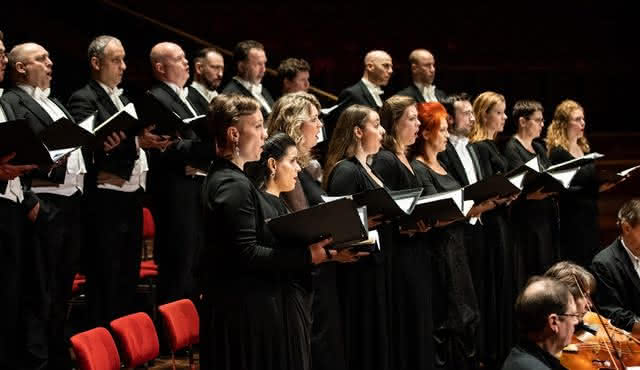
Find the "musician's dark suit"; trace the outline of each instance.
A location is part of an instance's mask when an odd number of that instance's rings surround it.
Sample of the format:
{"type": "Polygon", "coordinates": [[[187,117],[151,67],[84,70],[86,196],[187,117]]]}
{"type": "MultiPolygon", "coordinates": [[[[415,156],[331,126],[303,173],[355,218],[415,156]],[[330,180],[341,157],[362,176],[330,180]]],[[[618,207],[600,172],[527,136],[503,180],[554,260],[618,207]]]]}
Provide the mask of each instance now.
{"type": "Polygon", "coordinates": [[[640,280],[631,260],[620,239],[616,239],[613,243],[596,255],[593,260],[591,267],[598,284],[595,294],[596,303],[604,316],[612,320],[614,325],[630,332],[634,323],[640,321],[640,280]]]}
{"type": "Polygon", "coordinates": [[[189,86],[189,92],[187,98],[198,115],[206,115],[209,110],[209,103],[201,93],[193,87],[189,86]]]}
{"type": "MultiPolygon", "coordinates": [[[[192,297],[196,294],[196,287],[193,268],[203,242],[202,210],[200,199],[201,185],[205,177],[199,176],[186,176],[184,167],[188,165],[206,170],[215,154],[213,140],[206,138],[200,139],[193,130],[189,129],[181,133],[181,140],[170,146],[163,152],[151,150],[151,170],[149,180],[149,189],[152,193],[154,206],[153,210],[156,223],[156,237],[154,247],[154,255],[159,265],[159,302],[167,302],[183,298],[192,297]]],[[[168,85],[159,81],[147,93],[162,104],[167,110],[167,114],[176,113],[182,120],[194,116],[186,105],[168,85]]]]}
{"type": "MultiPolygon", "coordinates": [[[[411,85],[404,89],[398,92],[397,95],[408,96],[414,98],[415,102],[421,103],[425,102],[424,96],[418,88],[413,82],[411,85]]],[[[442,90],[435,88],[435,96],[438,102],[442,102],[446,98],[446,94],[442,90]]]]}
{"type": "MultiPolygon", "coordinates": [[[[338,101],[338,107],[333,110],[326,121],[325,129],[327,134],[327,143],[332,137],[333,131],[342,112],[352,105],[358,104],[370,107],[376,111],[379,111],[380,107],[376,104],[375,100],[362,80],[360,80],[355,84],[345,89],[339,94],[338,101]]],[[[382,102],[384,100],[381,95],[382,102]]]]}
{"type": "MultiPolygon", "coordinates": [[[[55,367],[58,360],[64,361],[68,353],[64,337],[64,323],[66,316],[67,301],[71,296],[72,283],[75,275],[79,270],[80,255],[84,244],[84,221],[82,197],[79,191],[70,196],[45,193],[39,193],[40,210],[34,226],[33,239],[36,244],[31,255],[22,257],[29,260],[32,266],[24,281],[30,287],[22,287],[25,305],[22,311],[28,353],[35,358],[43,360],[49,357],[49,366],[55,367]]],[[[17,118],[24,118],[35,133],[39,133],[54,123],[53,119],[30,95],[20,88],[14,87],[3,94],[3,99],[10,104],[17,118]]],[[[34,181],[46,181],[59,184],[63,183],[66,175],[66,162],[48,173],[47,169],[35,170],[30,178],[34,181]]],[[[71,114],[54,98],[50,98],[63,112],[67,118],[73,121],[71,114]]]]}
{"type": "MultiPolygon", "coordinates": [[[[445,151],[438,153],[438,159],[440,162],[453,177],[463,186],[469,185],[469,180],[467,176],[461,160],[452,143],[448,139],[445,151]]],[[[482,179],[482,174],[481,167],[478,161],[478,157],[473,147],[468,146],[470,154],[478,180],[482,179]]]]}
{"type": "MultiPolygon", "coordinates": [[[[224,88],[222,92],[224,94],[236,94],[245,96],[256,99],[255,98],[252,93],[236,80],[232,79],[224,88]]],[[[274,103],[274,99],[264,85],[262,87],[262,95],[271,108],[274,103]]],[[[263,117],[266,119],[269,114],[264,107],[260,103],[260,107],[263,117]]]]}
{"type": "MultiPolygon", "coordinates": [[[[129,136],[110,152],[105,153],[103,143],[97,143],[88,154],[93,155],[94,163],[88,167],[88,175],[85,182],[88,201],[87,217],[89,225],[87,256],[88,294],[89,304],[93,325],[107,325],[113,319],[133,312],[136,288],[139,274],[142,239],[142,205],[141,200],[143,188],[131,193],[114,190],[97,188],[97,176],[99,172],[115,175],[125,181],[130,179],[136,161],[139,157],[135,136],[129,136]]],[[[98,126],[119,110],[103,88],[94,79],[71,95],[68,106],[74,117],[78,122],[95,113],[94,126],[98,126]]],[[[119,98],[123,105],[129,104],[129,99],[122,94],[119,98]]]]}

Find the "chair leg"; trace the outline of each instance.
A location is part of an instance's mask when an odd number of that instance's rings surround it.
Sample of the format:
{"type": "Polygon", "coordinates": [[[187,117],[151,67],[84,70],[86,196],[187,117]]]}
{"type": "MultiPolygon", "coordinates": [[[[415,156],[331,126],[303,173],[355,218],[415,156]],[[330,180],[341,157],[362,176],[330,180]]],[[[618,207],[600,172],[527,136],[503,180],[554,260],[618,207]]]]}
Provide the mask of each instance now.
{"type": "Polygon", "coordinates": [[[171,351],[172,367],[173,370],[176,370],[175,355],[173,351],[171,351]]]}
{"type": "Polygon", "coordinates": [[[196,368],[193,354],[193,350],[192,345],[189,345],[188,353],[189,363],[189,367],[191,370],[195,370],[196,368]]]}

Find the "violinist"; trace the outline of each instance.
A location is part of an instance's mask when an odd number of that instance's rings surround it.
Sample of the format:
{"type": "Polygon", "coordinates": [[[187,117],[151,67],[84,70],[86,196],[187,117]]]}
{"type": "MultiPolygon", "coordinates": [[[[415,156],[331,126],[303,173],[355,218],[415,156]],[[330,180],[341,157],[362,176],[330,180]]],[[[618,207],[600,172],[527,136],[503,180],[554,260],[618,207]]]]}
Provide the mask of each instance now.
{"type": "Polygon", "coordinates": [[[615,326],[631,332],[635,336],[640,336],[640,199],[632,199],[623,205],[620,209],[617,216],[617,224],[621,235],[610,245],[595,256],[592,263],[592,269],[600,287],[594,296],[601,310],[603,315],[609,318],[615,326]]]}
{"type": "Polygon", "coordinates": [[[521,343],[513,348],[502,366],[502,370],[547,369],[566,369],[554,355],[571,342],[575,326],[579,322],[575,301],[567,286],[554,278],[534,276],[529,281],[516,300],[516,314],[522,337],[521,343]]]}
{"type": "Polygon", "coordinates": [[[545,272],[544,276],[555,279],[565,284],[568,288],[573,297],[576,304],[576,311],[581,314],[580,319],[591,309],[591,295],[595,292],[597,283],[595,277],[585,268],[577,264],[567,261],[557,262],[545,272]]]}

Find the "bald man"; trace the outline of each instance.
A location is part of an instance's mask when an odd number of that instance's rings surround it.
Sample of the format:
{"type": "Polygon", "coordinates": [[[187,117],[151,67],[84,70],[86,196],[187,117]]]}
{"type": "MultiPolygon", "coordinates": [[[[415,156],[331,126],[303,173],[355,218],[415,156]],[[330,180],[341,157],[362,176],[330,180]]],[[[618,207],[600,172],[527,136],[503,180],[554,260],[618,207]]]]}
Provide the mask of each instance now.
{"type": "MultiPolygon", "coordinates": [[[[192,129],[188,128],[180,132],[180,139],[163,151],[159,150],[151,150],[151,164],[149,182],[149,189],[153,197],[153,212],[156,223],[156,237],[154,247],[154,256],[159,265],[158,297],[161,304],[183,298],[193,298],[197,296],[193,270],[197,254],[204,242],[200,202],[200,189],[210,163],[216,153],[210,138],[200,138],[192,129]]],[[[164,109],[166,115],[176,115],[182,119],[192,118],[198,114],[187,98],[188,89],[184,86],[189,77],[189,66],[184,52],[179,45],[163,41],[152,48],[150,57],[153,76],[157,81],[148,92],[148,97],[156,100],[164,109]]]]}
{"type": "Polygon", "coordinates": [[[374,50],[367,53],[364,59],[364,68],[363,77],[355,84],[343,90],[340,94],[338,100],[338,107],[332,111],[327,120],[326,128],[328,137],[330,139],[334,128],[341,113],[347,108],[352,105],[357,104],[368,106],[377,111],[382,107],[383,101],[383,92],[382,87],[387,85],[393,72],[393,65],[391,56],[384,51],[378,50],[374,50]]]}
{"type": "Polygon", "coordinates": [[[411,70],[412,80],[412,84],[398,93],[398,95],[408,96],[413,98],[418,102],[441,102],[445,99],[446,95],[442,90],[436,89],[433,83],[435,78],[436,69],[434,56],[428,50],[422,49],[416,49],[411,52],[409,56],[409,62],[411,70]]]}
{"type": "MultiPolygon", "coordinates": [[[[84,244],[84,223],[83,206],[84,176],[86,172],[85,159],[81,150],[76,150],[60,165],[51,169],[37,169],[29,176],[31,188],[40,199],[34,235],[39,245],[34,255],[29,257],[33,264],[30,282],[37,287],[22,289],[30,295],[24,300],[29,303],[22,309],[25,319],[28,356],[35,362],[47,362],[54,368],[67,365],[68,353],[64,339],[64,323],[66,316],[66,304],[71,295],[71,289],[74,276],[79,270],[80,255],[84,244]]],[[[9,54],[9,64],[10,76],[15,86],[5,93],[3,98],[13,109],[17,117],[24,117],[34,133],[38,134],[52,125],[60,118],[67,118],[73,122],[73,118],[63,105],[50,95],[53,63],[46,48],[34,43],[24,43],[14,47],[9,54]]]]}

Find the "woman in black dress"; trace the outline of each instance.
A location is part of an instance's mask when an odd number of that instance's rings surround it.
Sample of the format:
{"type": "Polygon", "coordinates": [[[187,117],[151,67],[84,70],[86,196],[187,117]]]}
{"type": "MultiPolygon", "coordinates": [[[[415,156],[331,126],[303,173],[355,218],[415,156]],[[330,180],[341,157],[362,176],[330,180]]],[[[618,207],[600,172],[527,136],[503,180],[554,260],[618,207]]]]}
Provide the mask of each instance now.
{"type": "Polygon", "coordinates": [[[203,369],[299,369],[298,364],[289,364],[296,346],[290,346],[289,339],[292,317],[285,314],[286,310],[282,298],[288,291],[289,281],[285,278],[286,272],[299,271],[328,260],[324,248],[331,240],[325,240],[307,247],[287,248],[269,247],[263,208],[262,196],[243,171],[245,163],[259,159],[265,137],[262,116],[257,101],[247,97],[222,95],[215,99],[208,117],[210,132],[214,133],[220,157],[212,165],[203,188],[202,198],[205,214],[207,243],[202,255],[203,301],[200,325],[201,349],[201,365],[203,369]]]}
{"type": "MultiPolygon", "coordinates": [[[[570,260],[584,267],[588,266],[600,247],[597,198],[599,192],[611,189],[615,184],[599,184],[596,175],[596,169],[594,164],[587,164],[580,169],[575,176],[568,191],[562,193],[559,198],[560,208],[560,258],[564,260],[570,260]]],[[[584,133],[585,126],[584,109],[577,102],[570,100],[565,100],[556,107],[552,122],[547,131],[546,142],[551,164],[555,164],[582,157],[591,150],[584,133]]]]}
{"type": "MultiPolygon", "coordinates": [[[[487,342],[487,360],[501,362],[509,352],[514,343],[514,313],[513,309],[517,292],[514,280],[514,264],[513,245],[508,214],[508,206],[515,197],[496,199],[496,208],[484,214],[482,220],[485,226],[485,230],[487,254],[493,261],[493,269],[488,269],[488,284],[492,283],[497,295],[497,305],[494,317],[497,321],[494,325],[494,343],[487,342]]],[[[495,174],[508,172],[508,162],[498,149],[495,140],[496,135],[503,131],[506,118],[505,110],[506,106],[504,97],[497,93],[488,91],[481,94],[474,100],[473,109],[476,121],[470,134],[470,142],[477,154],[483,176],[488,177],[495,174]]]]}
{"type": "MultiPolygon", "coordinates": [[[[281,197],[292,211],[298,211],[323,202],[321,195],[325,194],[320,183],[311,169],[314,165],[311,153],[312,148],[317,144],[317,138],[323,123],[319,120],[320,105],[317,99],[312,95],[304,92],[298,92],[282,96],[274,105],[268,121],[268,130],[270,135],[280,132],[288,134],[296,143],[299,155],[298,161],[302,169],[298,176],[298,180],[295,187],[292,191],[282,193],[281,197]]],[[[313,369],[318,370],[339,370],[346,369],[340,312],[337,293],[335,272],[336,264],[330,263],[314,268],[312,279],[313,294],[312,317],[312,351],[313,369]]],[[[335,256],[334,261],[341,262],[353,262],[357,256],[350,251],[345,249],[335,256]]]]}
{"type": "MultiPolygon", "coordinates": [[[[513,227],[515,267],[518,291],[524,287],[530,276],[542,274],[559,259],[558,250],[559,246],[558,211],[556,200],[551,193],[536,191],[520,197],[512,203],[511,218],[513,227]]],[[[510,138],[505,147],[504,152],[510,170],[518,167],[531,160],[537,158],[538,167],[543,170],[551,165],[546,154],[546,149],[542,143],[535,140],[539,137],[544,125],[542,105],[536,101],[521,100],[515,103],[512,117],[517,126],[517,133],[510,138]]]]}
{"type": "MultiPolygon", "coordinates": [[[[389,329],[390,319],[388,314],[389,294],[386,277],[389,265],[387,250],[390,246],[390,225],[378,224],[372,220],[370,228],[376,227],[379,235],[379,250],[351,265],[338,265],[336,275],[342,318],[347,368],[351,370],[366,369],[392,369],[390,361],[391,338],[389,329]]],[[[353,104],[340,115],[330,143],[325,170],[325,186],[329,195],[334,196],[349,195],[383,187],[383,183],[367,163],[368,158],[379,151],[385,128],[381,127],[378,113],[368,107],[353,104]]]]}
{"type": "MultiPolygon", "coordinates": [[[[392,347],[392,369],[433,369],[433,354],[432,281],[430,251],[423,234],[428,230],[422,226],[419,230],[403,231],[395,224],[392,239],[392,248],[386,248],[391,262],[389,285],[392,293],[390,307],[392,347]]],[[[383,141],[383,148],[373,157],[372,168],[389,190],[416,189],[420,186],[407,157],[408,147],[415,142],[419,124],[415,102],[411,97],[393,96],[384,103],[380,113],[381,123],[386,132],[383,141]]]]}
{"type": "MultiPolygon", "coordinates": [[[[433,306],[434,324],[434,341],[436,368],[466,369],[475,368],[477,347],[475,343],[476,335],[480,320],[480,313],[464,243],[464,235],[466,222],[462,221],[441,223],[439,219],[436,227],[427,234],[432,253],[433,289],[434,297],[441,297],[442,301],[433,306]]],[[[416,141],[410,150],[411,163],[420,184],[424,189],[424,195],[428,195],[460,189],[460,185],[445,169],[437,159],[437,155],[446,149],[448,133],[447,113],[443,105],[437,102],[418,104],[418,117],[421,123],[416,141]]],[[[476,205],[470,212],[470,216],[477,216],[494,206],[493,200],[476,205]]]]}

